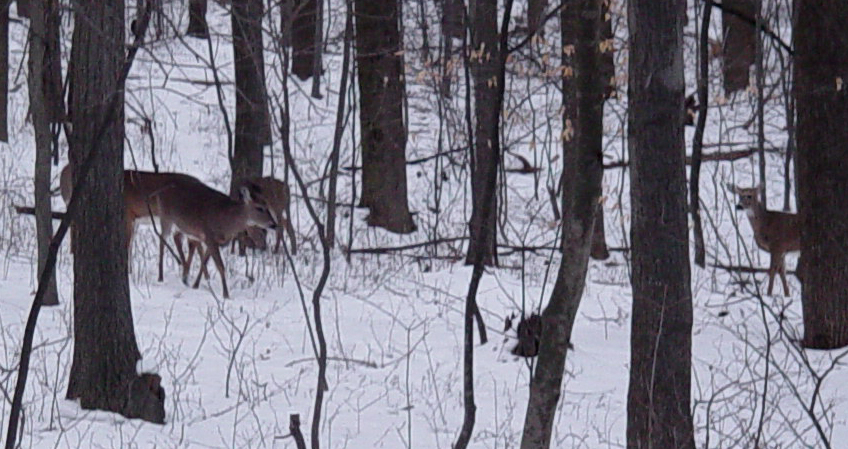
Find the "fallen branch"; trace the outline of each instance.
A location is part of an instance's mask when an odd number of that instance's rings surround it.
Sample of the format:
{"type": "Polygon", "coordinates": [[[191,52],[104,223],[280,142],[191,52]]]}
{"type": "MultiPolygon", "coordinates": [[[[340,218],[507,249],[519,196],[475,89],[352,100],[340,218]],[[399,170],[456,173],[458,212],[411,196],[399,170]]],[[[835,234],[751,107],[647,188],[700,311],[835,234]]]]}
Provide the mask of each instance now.
{"type": "MultiPolygon", "coordinates": [[[[715,264],[711,264],[710,267],[721,269],[729,272],[752,273],[750,274],[759,273],[768,273],[770,269],[755,267],[715,264]]],[[[793,275],[797,277],[796,271],[792,270],[785,273],[793,275]]]]}

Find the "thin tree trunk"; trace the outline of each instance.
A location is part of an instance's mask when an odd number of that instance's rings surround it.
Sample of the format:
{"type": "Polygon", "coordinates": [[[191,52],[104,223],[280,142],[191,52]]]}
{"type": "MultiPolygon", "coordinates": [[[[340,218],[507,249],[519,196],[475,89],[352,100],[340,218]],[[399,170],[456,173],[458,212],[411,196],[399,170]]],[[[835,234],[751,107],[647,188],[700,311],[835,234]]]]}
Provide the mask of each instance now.
{"type": "Polygon", "coordinates": [[[695,262],[701,268],[705,267],[705,248],[702,223],[700,213],[700,200],[699,189],[704,131],[706,123],[707,113],[709,69],[709,41],[708,37],[712,5],[712,0],[705,0],[699,40],[699,70],[697,79],[698,87],[698,98],[699,112],[692,144],[692,163],[690,169],[690,190],[689,205],[693,223],[695,262]]]}
{"type": "MultiPolygon", "coordinates": [[[[463,396],[464,420],[453,449],[465,449],[470,442],[476,420],[476,406],[474,396],[474,358],[473,335],[474,320],[476,316],[481,339],[481,344],[485,344],[487,340],[484,326],[477,303],[477,293],[484,270],[483,246],[487,244],[483,235],[478,235],[477,240],[472,239],[470,245],[472,254],[476,254],[476,258],[472,260],[473,270],[465,303],[463,349],[463,396]]],[[[498,58],[495,62],[496,71],[493,79],[495,87],[495,101],[493,105],[497,113],[489,131],[494,135],[499,135],[500,121],[500,112],[503,107],[506,77],[506,57],[508,53],[509,31],[513,0],[506,0],[498,43],[498,58]]],[[[484,178],[483,205],[480,212],[485,216],[495,216],[496,210],[488,208],[494,203],[489,199],[496,196],[497,180],[497,164],[487,172],[481,174],[484,178]]],[[[495,141],[492,149],[496,154],[500,153],[499,141],[495,141]]]]}
{"type": "MultiPolygon", "coordinates": [[[[729,95],[733,92],[747,88],[749,84],[749,67],[755,63],[757,33],[755,28],[738,16],[723,9],[722,14],[722,33],[724,40],[722,56],[723,60],[723,77],[725,94],[729,95]]],[[[729,9],[742,14],[751,19],[756,17],[760,8],[761,0],[723,0],[722,5],[729,9]]]]}
{"type": "MultiPolygon", "coordinates": [[[[79,164],[92,152],[96,152],[88,177],[98,180],[76,189],[74,197],[80,204],[79,214],[74,227],[74,351],[67,393],[67,399],[79,399],[82,409],[99,409],[129,414],[127,395],[137,380],[136,363],[140,357],[135,339],[127,274],[127,253],[123,194],[123,147],[124,127],[123,112],[118,112],[103,131],[97,128],[109,114],[108,106],[115,102],[123,105],[124,35],[124,3],[107,3],[94,0],[82,0],[75,4],[75,24],[71,60],[71,117],[74,133],[69,140],[71,164],[79,164]]],[[[78,182],[80,174],[75,171],[74,184],[78,182]]]]}
{"type": "Polygon", "coordinates": [[[327,226],[327,243],[330,248],[334,248],[335,240],[336,206],[338,171],[341,141],[344,133],[344,128],[347,96],[351,47],[351,42],[353,38],[353,0],[346,0],[346,9],[343,54],[339,91],[339,95],[331,161],[328,198],[328,208],[333,207],[332,213],[328,210],[326,222],[327,226]]]}
{"type": "Polygon", "coordinates": [[[189,0],[189,22],[186,34],[193,37],[205,39],[209,37],[208,25],[206,20],[206,16],[208,7],[208,0],[189,0]]]}
{"type": "MultiPolygon", "coordinates": [[[[53,234],[50,185],[51,181],[52,135],[50,127],[50,114],[48,108],[45,69],[50,67],[47,55],[47,31],[46,27],[47,17],[52,8],[48,5],[54,1],[35,2],[30,8],[30,29],[29,36],[30,46],[28,66],[29,68],[28,87],[33,126],[35,134],[36,148],[34,188],[35,196],[35,211],[38,251],[38,272],[41,273],[45,268],[51,239],[53,234]]],[[[41,304],[48,306],[59,304],[55,275],[52,275],[41,304]]]]}
{"type": "Polygon", "coordinates": [[[563,64],[574,68],[574,78],[563,77],[564,123],[571,122],[574,128],[574,138],[564,140],[563,232],[562,259],[550,300],[542,314],[542,328],[537,365],[532,379],[521,445],[522,449],[550,447],[554,419],[560,395],[566,357],[570,343],[572,330],[584,288],[589,256],[597,219],[603,173],[602,156],[603,79],[599,74],[601,55],[599,49],[602,18],[602,0],[578,0],[564,6],[561,12],[562,48],[573,45],[574,54],[563,49],[563,64]]]}
{"type": "Polygon", "coordinates": [[[627,448],[632,449],[664,448],[695,449],[694,432],[690,409],[692,305],[689,262],[684,133],[683,29],[685,0],[629,0],[628,7],[629,42],[630,48],[628,94],[630,112],[628,120],[632,217],[631,227],[632,283],[633,290],[630,377],[627,407],[627,448]]]}
{"type": "Polygon", "coordinates": [[[545,15],[548,5],[548,0],[528,0],[527,19],[528,29],[528,33],[539,33],[540,35],[544,35],[544,29],[539,28],[544,25],[542,21],[545,15]]]}
{"type": "Polygon", "coordinates": [[[8,87],[9,75],[9,9],[8,7],[0,9],[0,141],[8,143],[9,138],[8,133],[8,97],[9,91],[8,87]]]}
{"type": "Polygon", "coordinates": [[[311,97],[318,99],[322,98],[320,91],[320,84],[322,68],[322,55],[323,21],[323,1],[316,0],[316,9],[313,34],[314,34],[313,42],[312,67],[312,84],[311,97]]]}
{"type": "MultiPolygon", "coordinates": [[[[291,29],[290,35],[292,48],[291,73],[302,80],[306,80],[313,76],[315,65],[316,36],[317,22],[319,22],[319,0],[288,0],[292,3],[291,14],[291,29]]],[[[320,68],[320,59],[318,64],[320,68]]]]}
{"type": "Polygon", "coordinates": [[[370,0],[355,0],[356,52],[360,97],[360,110],[362,161],[362,191],[360,206],[369,208],[368,225],[380,227],[395,233],[410,233],[416,229],[408,208],[405,151],[407,139],[403,112],[403,96],[405,88],[398,23],[398,6],[396,1],[375,2],[370,0]]]}
{"type": "Polygon", "coordinates": [[[481,237],[485,243],[483,246],[470,245],[466,260],[469,265],[478,257],[482,257],[485,265],[497,265],[496,237],[498,204],[496,196],[487,197],[485,193],[486,185],[486,174],[497,169],[501,155],[497,152],[499,135],[495,132],[497,127],[492,125],[497,122],[499,111],[493,108],[497,101],[497,86],[491,81],[496,78],[498,67],[497,0],[470,0],[470,15],[472,45],[471,69],[474,85],[475,140],[471,155],[472,212],[469,226],[471,242],[481,237]],[[487,216],[482,213],[484,209],[494,211],[487,216]],[[490,204],[483,204],[483,198],[489,198],[490,204]]]}
{"type": "Polygon", "coordinates": [[[848,279],[848,208],[845,203],[848,181],[845,171],[848,113],[848,37],[845,32],[848,21],[848,3],[841,0],[824,0],[819,2],[797,0],[796,4],[797,22],[793,32],[796,44],[795,67],[795,94],[797,113],[797,182],[801,222],[801,246],[804,264],[801,268],[804,333],[803,345],[808,348],[833,349],[848,345],[848,291],[844,288],[848,279]]]}
{"type": "Polygon", "coordinates": [[[234,0],[232,10],[232,23],[236,94],[236,110],[234,148],[231,164],[232,173],[231,182],[231,193],[235,193],[243,181],[249,178],[263,176],[263,147],[267,142],[269,122],[265,84],[264,58],[262,42],[262,30],[263,0],[234,0]]]}

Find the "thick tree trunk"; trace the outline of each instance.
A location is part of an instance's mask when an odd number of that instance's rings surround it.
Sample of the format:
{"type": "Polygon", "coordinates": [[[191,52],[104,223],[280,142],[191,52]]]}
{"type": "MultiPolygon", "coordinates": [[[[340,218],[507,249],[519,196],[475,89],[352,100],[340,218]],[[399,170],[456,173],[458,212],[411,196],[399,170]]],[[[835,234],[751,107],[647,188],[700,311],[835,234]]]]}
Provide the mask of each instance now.
{"type": "Polygon", "coordinates": [[[262,42],[262,26],[263,0],[234,0],[232,4],[232,18],[236,95],[236,115],[234,148],[231,163],[231,193],[235,192],[245,179],[263,176],[263,147],[269,140],[269,120],[265,82],[264,58],[262,42]]]}
{"type": "Polygon", "coordinates": [[[485,217],[482,212],[484,208],[483,201],[486,189],[486,173],[497,168],[500,156],[491,150],[499,136],[494,132],[497,128],[491,125],[498,120],[499,111],[493,106],[497,103],[498,87],[493,81],[496,77],[499,57],[498,52],[497,14],[498,8],[498,0],[471,0],[470,14],[472,43],[470,63],[473,80],[475,123],[474,147],[472,151],[471,183],[472,187],[472,213],[469,227],[471,242],[481,237],[486,244],[479,247],[482,254],[475,254],[477,245],[470,245],[465,263],[471,264],[477,257],[481,257],[486,265],[496,265],[496,233],[498,206],[497,195],[491,196],[491,203],[484,207],[492,212],[485,217]]]}
{"type": "Polygon", "coordinates": [[[186,34],[190,36],[204,39],[209,37],[208,25],[206,19],[208,4],[208,0],[189,0],[189,22],[186,34]]]}
{"type": "Polygon", "coordinates": [[[725,7],[722,12],[722,29],[724,40],[722,56],[723,60],[723,76],[725,95],[747,88],[749,84],[749,67],[755,63],[757,34],[756,29],[751,23],[728,11],[729,10],[739,13],[752,20],[756,18],[761,6],[761,0],[724,0],[721,4],[725,7]]]}
{"type": "Polygon", "coordinates": [[[292,2],[291,33],[292,56],[291,61],[291,73],[303,80],[309,79],[313,75],[316,38],[316,25],[320,19],[318,15],[319,8],[318,4],[319,0],[288,0],[292,2]]]}
{"type": "Polygon", "coordinates": [[[683,35],[685,0],[629,0],[628,7],[629,40],[630,46],[628,97],[630,111],[628,120],[632,217],[631,228],[633,305],[632,310],[630,381],[628,395],[627,448],[632,449],[663,448],[694,449],[694,432],[690,409],[692,304],[690,285],[684,138],[684,116],[683,35]]]}
{"type": "Polygon", "coordinates": [[[543,25],[542,21],[547,11],[549,0],[528,0],[527,18],[528,30],[529,33],[534,33],[538,32],[539,34],[544,35],[544,30],[539,27],[543,25]]]}
{"type": "Polygon", "coordinates": [[[441,0],[442,8],[442,15],[441,19],[442,27],[442,32],[445,37],[459,38],[460,39],[465,36],[465,20],[464,22],[465,9],[464,0],[441,0]]]}
{"type": "Polygon", "coordinates": [[[79,399],[82,408],[126,413],[127,391],[136,379],[136,363],[140,357],[134,334],[127,274],[126,230],[124,223],[123,178],[123,153],[124,117],[122,112],[109,124],[101,138],[94,142],[98,126],[104,119],[105,107],[115,95],[123,96],[123,86],[118,83],[124,62],[124,2],[101,2],[97,0],[81,0],[74,5],[76,17],[71,58],[71,81],[70,109],[74,133],[70,141],[69,153],[72,165],[80,163],[91,150],[97,152],[89,177],[90,181],[75,195],[80,203],[80,212],[73,228],[74,272],[74,351],[67,394],[68,399],[79,399]]]}
{"type": "Polygon", "coordinates": [[[802,291],[804,330],[804,345],[811,348],[832,349],[848,345],[848,291],[844,288],[848,280],[848,206],[845,199],[848,191],[848,175],[846,171],[846,143],[848,136],[848,38],[845,27],[848,22],[848,4],[842,0],[797,0],[795,4],[797,16],[794,34],[796,44],[795,85],[794,93],[797,107],[797,156],[799,207],[801,218],[801,246],[804,258],[802,291]]]}
{"type": "MultiPolygon", "coordinates": [[[[29,70],[28,87],[33,126],[35,134],[36,149],[34,186],[35,198],[35,211],[38,251],[38,272],[42,272],[46,264],[50,244],[53,234],[50,186],[51,181],[52,135],[50,128],[50,113],[47,98],[48,91],[46,71],[50,69],[50,62],[48,58],[48,35],[46,25],[48,21],[48,15],[55,12],[54,1],[48,1],[32,3],[30,10],[30,30],[29,34],[30,48],[28,66],[29,70]]],[[[59,305],[55,274],[50,279],[42,304],[46,306],[59,305]]]]}
{"type": "Polygon", "coordinates": [[[17,13],[18,17],[25,18],[30,18],[31,0],[16,0],[17,8],[17,13]]]}
{"type": "Polygon", "coordinates": [[[601,0],[577,0],[566,5],[561,12],[563,47],[574,44],[574,54],[563,53],[563,64],[574,67],[574,78],[563,77],[564,120],[572,120],[575,132],[572,140],[564,142],[563,228],[563,254],[557,278],[549,303],[542,314],[542,329],[537,364],[530,387],[530,394],[521,445],[521,449],[534,449],[550,447],[555,412],[560,396],[562,379],[573,326],[584,288],[590,250],[601,190],[601,182],[603,174],[602,151],[603,80],[598,73],[601,56],[599,49],[601,30],[601,0]]]}
{"type": "Polygon", "coordinates": [[[361,206],[369,208],[368,224],[397,233],[410,233],[416,229],[408,207],[405,150],[407,136],[403,112],[403,98],[405,89],[398,22],[398,6],[396,1],[377,2],[369,0],[355,0],[356,53],[360,96],[360,111],[362,158],[363,164],[361,206]]]}

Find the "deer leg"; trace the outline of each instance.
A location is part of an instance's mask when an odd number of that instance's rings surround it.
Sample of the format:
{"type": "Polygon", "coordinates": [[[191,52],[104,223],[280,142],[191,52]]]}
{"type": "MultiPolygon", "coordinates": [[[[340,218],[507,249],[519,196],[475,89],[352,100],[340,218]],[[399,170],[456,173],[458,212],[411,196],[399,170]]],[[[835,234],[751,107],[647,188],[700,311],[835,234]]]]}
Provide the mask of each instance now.
{"type": "MultiPolygon", "coordinates": [[[[207,242],[207,247],[204,251],[201,247],[198,247],[198,253],[201,254],[201,267],[205,266],[208,262],[210,255],[210,248],[207,242]]],[[[202,268],[198,274],[192,287],[193,288],[198,288],[199,286],[203,271],[202,268]]]]}
{"type": "MultiPolygon", "coordinates": [[[[210,280],[210,276],[207,268],[207,264],[202,264],[200,268],[202,274],[206,280],[210,280]]],[[[198,252],[198,253],[202,253],[202,243],[198,241],[193,242],[198,252]]]]}
{"type": "Polygon", "coordinates": [[[128,272],[132,272],[131,268],[132,266],[131,260],[132,238],[133,236],[135,223],[133,217],[128,214],[125,217],[126,241],[125,243],[127,251],[127,262],[128,272]]]}
{"type": "Polygon", "coordinates": [[[163,263],[165,251],[166,241],[167,236],[171,235],[172,231],[172,224],[168,221],[164,220],[160,220],[159,250],[158,267],[158,282],[163,282],[163,263]]]}
{"type": "Polygon", "coordinates": [[[786,277],[785,270],[785,260],[784,255],[781,255],[779,261],[779,273],[782,283],[784,290],[784,296],[789,297],[790,293],[789,288],[786,277]]]}
{"type": "Polygon", "coordinates": [[[767,295],[771,296],[772,294],[774,278],[776,270],[776,266],[777,258],[775,254],[771,254],[770,261],[770,266],[768,272],[769,282],[768,286],[767,295]]]}
{"type": "Polygon", "coordinates": [[[226,281],[225,271],[222,259],[217,245],[213,244],[211,245],[207,244],[207,258],[210,252],[221,276],[223,292],[223,299],[229,299],[229,293],[226,281]]]}
{"type": "Polygon", "coordinates": [[[181,278],[182,282],[186,285],[188,285],[188,277],[192,260],[194,256],[194,248],[191,240],[188,240],[188,254],[184,257],[182,254],[182,233],[175,233],[173,239],[176,247],[179,248],[180,256],[182,258],[181,263],[181,267],[182,271],[181,278]]]}

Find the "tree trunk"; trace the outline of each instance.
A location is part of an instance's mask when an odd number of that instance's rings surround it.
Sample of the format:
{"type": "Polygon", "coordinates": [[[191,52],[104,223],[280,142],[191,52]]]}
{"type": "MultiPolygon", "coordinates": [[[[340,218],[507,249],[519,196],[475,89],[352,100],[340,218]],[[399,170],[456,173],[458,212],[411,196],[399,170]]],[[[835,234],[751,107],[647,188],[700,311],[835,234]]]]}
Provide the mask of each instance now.
{"type": "MultiPolygon", "coordinates": [[[[48,1],[32,3],[30,10],[30,28],[29,37],[30,41],[28,87],[33,126],[35,134],[36,149],[34,186],[35,198],[35,211],[38,251],[38,272],[41,273],[45,267],[53,232],[50,186],[51,180],[51,151],[52,137],[47,97],[48,90],[45,70],[51,68],[47,54],[48,38],[46,26],[50,12],[55,12],[54,1],[48,1]]],[[[59,305],[55,274],[49,280],[42,304],[48,306],[59,305]]]]}
{"type": "Polygon", "coordinates": [[[692,302],[690,286],[684,139],[684,115],[683,34],[685,0],[631,0],[628,4],[628,16],[630,52],[628,94],[630,112],[628,120],[632,217],[631,227],[632,281],[633,298],[632,313],[630,377],[627,408],[627,448],[695,448],[693,424],[690,409],[692,302]]]}
{"type": "Polygon", "coordinates": [[[797,157],[799,205],[801,220],[801,245],[804,263],[801,268],[804,329],[803,345],[810,348],[831,349],[848,345],[848,292],[844,289],[848,278],[848,210],[844,196],[848,189],[848,177],[845,172],[846,150],[845,143],[848,139],[848,49],[845,25],[848,21],[848,4],[842,0],[826,0],[819,2],[799,0],[795,2],[797,20],[793,34],[796,42],[795,87],[794,92],[797,110],[797,157]]]}
{"type": "Polygon", "coordinates": [[[480,254],[475,253],[477,246],[470,245],[465,263],[471,264],[477,257],[481,257],[486,265],[496,265],[496,232],[498,207],[497,196],[491,196],[491,203],[485,207],[492,212],[487,217],[482,214],[486,185],[486,174],[491,170],[496,170],[500,156],[492,150],[499,135],[494,132],[497,128],[491,125],[498,120],[499,111],[493,107],[497,102],[497,85],[491,81],[496,77],[498,67],[497,0],[471,0],[470,14],[472,43],[471,69],[473,80],[475,122],[474,139],[471,161],[472,213],[469,227],[471,241],[475,241],[479,234],[486,244],[479,247],[480,254]]]}
{"type": "Polygon", "coordinates": [[[266,143],[270,143],[268,137],[270,124],[267,103],[261,21],[263,13],[263,0],[235,0],[232,4],[232,25],[234,56],[236,95],[236,115],[234,148],[231,163],[231,193],[235,193],[243,181],[249,178],[261,177],[263,173],[263,148],[266,143]]]}
{"type": "Polygon", "coordinates": [[[549,448],[557,404],[559,400],[566,356],[570,344],[572,329],[584,288],[588,262],[597,216],[603,174],[602,159],[603,78],[598,73],[601,56],[599,49],[603,0],[579,0],[567,4],[561,11],[562,48],[573,45],[574,53],[563,50],[563,66],[573,66],[574,77],[563,76],[563,121],[572,121],[575,130],[573,138],[564,142],[563,231],[563,254],[557,278],[549,303],[542,314],[542,329],[537,364],[530,387],[530,394],[521,445],[522,449],[549,448]]]}
{"type": "Polygon", "coordinates": [[[539,28],[544,25],[542,21],[547,11],[549,0],[528,0],[527,19],[528,29],[528,33],[539,33],[540,35],[544,35],[544,29],[539,28]]]}
{"type": "Polygon", "coordinates": [[[465,35],[465,20],[464,22],[465,9],[464,0],[442,0],[442,15],[441,19],[443,35],[447,38],[449,37],[462,39],[465,35]]]}
{"type": "Polygon", "coordinates": [[[206,19],[208,4],[208,0],[189,0],[189,22],[186,34],[189,36],[205,39],[209,37],[208,26],[206,19]]]}
{"type": "Polygon", "coordinates": [[[370,208],[367,225],[381,227],[396,233],[410,233],[416,229],[408,208],[405,151],[407,137],[403,111],[403,97],[405,88],[398,22],[398,6],[396,1],[377,2],[370,0],[355,0],[356,53],[360,96],[360,111],[362,158],[363,163],[361,206],[370,208]]]}
{"type": "MultiPolygon", "coordinates": [[[[66,118],[63,80],[62,73],[60,31],[61,23],[60,4],[59,0],[44,0],[44,4],[46,9],[44,23],[46,36],[43,68],[45,102],[50,123],[62,123],[66,118]]],[[[58,137],[54,136],[54,146],[58,145],[57,141],[58,137]]]]}
{"type": "MultiPolygon", "coordinates": [[[[136,363],[140,357],[134,334],[127,274],[127,253],[123,194],[123,153],[124,117],[122,111],[107,127],[101,138],[95,140],[97,128],[104,120],[106,105],[117,95],[123,96],[123,87],[119,81],[124,62],[124,2],[101,2],[97,0],[81,0],[75,4],[75,25],[71,57],[71,75],[70,110],[74,133],[71,137],[69,155],[72,164],[78,164],[92,151],[96,152],[88,183],[74,195],[80,203],[80,212],[74,225],[73,247],[74,253],[74,351],[67,394],[67,399],[79,399],[82,409],[98,409],[127,414],[127,393],[136,382],[136,363]]],[[[78,173],[75,169],[74,180],[76,184],[78,173]]]]}
{"type": "MultiPolygon", "coordinates": [[[[17,13],[18,17],[25,18],[30,18],[31,0],[16,0],[17,6],[17,13]]],[[[8,12],[8,7],[6,9],[8,12]]]]}
{"type": "Polygon", "coordinates": [[[316,25],[319,21],[318,13],[319,9],[318,0],[289,0],[293,2],[291,25],[291,42],[292,48],[291,73],[302,80],[306,80],[313,76],[316,36],[316,25]]]}
{"type": "Polygon", "coordinates": [[[9,75],[9,9],[8,7],[0,9],[0,141],[8,143],[8,95],[9,91],[8,87],[9,75]]]}
{"type": "Polygon", "coordinates": [[[729,11],[737,12],[752,20],[756,18],[761,6],[761,0],[724,0],[722,14],[722,33],[724,37],[724,42],[722,55],[723,63],[724,90],[726,95],[747,88],[749,84],[749,68],[755,62],[757,33],[756,28],[748,21],[729,11]]]}

